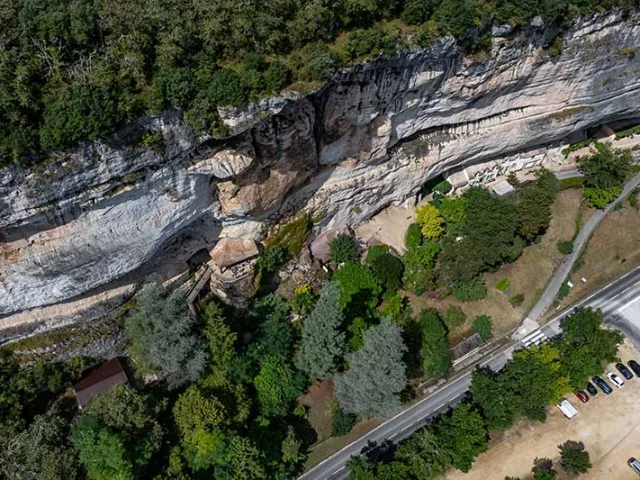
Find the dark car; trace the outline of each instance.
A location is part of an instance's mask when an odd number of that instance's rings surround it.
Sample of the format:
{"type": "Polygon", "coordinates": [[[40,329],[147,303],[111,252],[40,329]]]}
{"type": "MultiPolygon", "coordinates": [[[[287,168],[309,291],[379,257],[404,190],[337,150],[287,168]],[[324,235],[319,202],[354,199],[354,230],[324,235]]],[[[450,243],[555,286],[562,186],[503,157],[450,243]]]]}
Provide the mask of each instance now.
{"type": "Polygon", "coordinates": [[[603,391],[603,393],[607,394],[608,395],[612,393],[613,391],[611,387],[605,380],[598,376],[593,376],[592,379],[593,383],[603,391]]]}
{"type": "Polygon", "coordinates": [[[589,398],[587,394],[583,391],[577,391],[575,394],[578,399],[583,403],[587,403],[589,400],[589,398]]]}
{"type": "Polygon", "coordinates": [[[628,364],[631,369],[636,375],[640,377],[640,365],[637,361],[633,360],[629,360],[628,364]]]}
{"type": "Polygon", "coordinates": [[[625,365],[621,363],[618,363],[615,365],[617,370],[621,373],[624,378],[628,380],[633,378],[633,373],[625,365]]]}
{"type": "Polygon", "coordinates": [[[588,382],[586,386],[586,389],[588,393],[592,396],[598,395],[597,394],[598,392],[595,386],[590,382],[588,382]]]}

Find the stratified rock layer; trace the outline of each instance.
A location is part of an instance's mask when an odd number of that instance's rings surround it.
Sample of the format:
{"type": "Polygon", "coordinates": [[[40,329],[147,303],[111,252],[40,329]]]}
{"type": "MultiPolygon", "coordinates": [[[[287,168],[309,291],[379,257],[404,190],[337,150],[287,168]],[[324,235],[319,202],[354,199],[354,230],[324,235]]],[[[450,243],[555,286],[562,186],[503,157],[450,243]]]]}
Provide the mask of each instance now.
{"type": "MultiPolygon", "coordinates": [[[[48,164],[25,171],[16,167],[3,170],[0,181],[0,312],[6,325],[15,325],[11,314],[58,303],[105,291],[133,278],[136,282],[149,272],[150,259],[156,267],[165,260],[180,264],[198,249],[213,247],[218,236],[254,238],[262,225],[306,209],[326,214],[324,226],[354,225],[392,203],[399,203],[416,194],[428,178],[471,164],[496,159],[523,149],[545,145],[592,126],[640,116],[640,56],[630,52],[640,44],[638,15],[624,20],[616,14],[578,21],[565,36],[562,56],[552,59],[544,48],[557,32],[532,26],[515,35],[497,28],[492,53],[482,60],[463,57],[452,40],[442,40],[430,49],[384,57],[337,74],[324,88],[304,98],[265,103],[272,113],[226,140],[194,139],[175,114],[143,119],[111,138],[86,144],[48,164]],[[164,144],[155,151],[131,146],[146,131],[163,133],[164,144]]],[[[227,119],[237,132],[252,114],[250,109],[241,114],[229,109],[227,119]]]]}

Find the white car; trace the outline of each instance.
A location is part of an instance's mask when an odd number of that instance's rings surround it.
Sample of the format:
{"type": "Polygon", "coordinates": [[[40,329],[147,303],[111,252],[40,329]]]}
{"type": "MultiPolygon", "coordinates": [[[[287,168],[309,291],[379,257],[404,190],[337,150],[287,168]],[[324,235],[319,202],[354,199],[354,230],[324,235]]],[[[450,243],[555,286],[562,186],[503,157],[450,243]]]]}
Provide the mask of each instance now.
{"type": "Polygon", "coordinates": [[[606,375],[609,380],[613,383],[619,388],[623,387],[625,382],[618,376],[615,373],[609,372],[606,375]]]}

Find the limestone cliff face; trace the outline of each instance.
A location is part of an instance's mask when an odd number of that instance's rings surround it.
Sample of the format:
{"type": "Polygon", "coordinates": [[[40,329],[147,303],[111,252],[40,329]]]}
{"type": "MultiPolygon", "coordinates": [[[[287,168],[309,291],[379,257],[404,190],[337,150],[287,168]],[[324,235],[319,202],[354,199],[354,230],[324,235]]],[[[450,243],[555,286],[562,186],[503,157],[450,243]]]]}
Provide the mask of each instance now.
{"type": "Polygon", "coordinates": [[[186,260],[197,250],[212,247],[220,236],[258,238],[263,226],[305,208],[326,214],[323,225],[356,224],[391,203],[399,203],[416,194],[427,179],[466,165],[496,159],[522,149],[546,145],[581,130],[609,122],[640,117],[640,51],[636,56],[632,49],[640,46],[640,16],[624,19],[614,14],[579,21],[565,34],[563,54],[553,59],[544,48],[557,32],[533,26],[519,33],[493,37],[492,53],[483,59],[463,58],[452,40],[443,40],[429,50],[402,53],[360,65],[336,75],[324,88],[304,98],[265,102],[267,114],[256,115],[257,109],[224,113],[237,133],[225,140],[195,139],[172,112],[157,118],[145,118],[116,135],[56,156],[48,164],[28,170],[9,168],[0,173],[0,316],[0,328],[17,325],[30,309],[69,302],[135,282],[154,271],[170,277],[186,269],[186,260]],[[151,148],[136,147],[145,132],[161,133],[164,140],[151,148]]]}

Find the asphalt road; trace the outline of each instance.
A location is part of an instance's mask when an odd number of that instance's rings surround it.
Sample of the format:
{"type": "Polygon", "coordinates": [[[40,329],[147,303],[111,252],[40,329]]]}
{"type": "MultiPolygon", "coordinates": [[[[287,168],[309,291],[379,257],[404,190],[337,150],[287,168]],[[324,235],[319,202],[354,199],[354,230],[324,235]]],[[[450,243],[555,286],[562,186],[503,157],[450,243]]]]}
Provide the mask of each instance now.
{"type": "MultiPolygon", "coordinates": [[[[301,476],[300,480],[335,480],[348,478],[348,473],[345,464],[352,455],[357,455],[369,445],[383,445],[387,442],[398,442],[426,424],[428,420],[436,414],[458,403],[468,390],[472,373],[469,371],[448,382],[434,393],[408,408],[361,437],[301,476]]],[[[640,298],[640,267],[639,267],[580,302],[575,306],[589,306],[602,309],[606,316],[605,321],[628,334],[636,346],[640,346],[640,321],[636,324],[618,312],[640,298]]],[[[479,365],[488,366],[494,370],[499,370],[506,364],[515,350],[524,347],[519,341],[512,343],[479,365]]],[[[524,341],[533,335],[552,337],[560,332],[560,321],[571,309],[561,312],[537,331],[525,337],[524,341]]]]}

